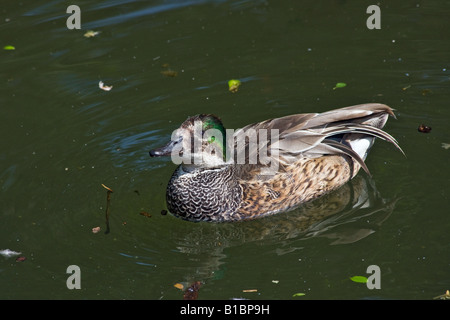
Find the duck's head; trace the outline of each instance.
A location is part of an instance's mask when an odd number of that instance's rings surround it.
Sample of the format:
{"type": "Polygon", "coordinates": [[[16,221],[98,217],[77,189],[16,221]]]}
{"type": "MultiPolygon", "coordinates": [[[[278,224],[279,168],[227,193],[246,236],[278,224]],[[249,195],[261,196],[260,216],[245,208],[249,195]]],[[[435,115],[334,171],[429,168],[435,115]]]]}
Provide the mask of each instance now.
{"type": "Polygon", "coordinates": [[[189,168],[196,167],[200,167],[211,168],[223,166],[225,163],[226,153],[225,149],[226,141],[226,131],[220,119],[214,115],[208,114],[200,114],[189,118],[181,124],[181,126],[172,133],[171,141],[162,147],[151,150],[148,154],[152,157],[167,156],[172,156],[172,161],[176,164],[181,164],[185,167],[189,168]]]}

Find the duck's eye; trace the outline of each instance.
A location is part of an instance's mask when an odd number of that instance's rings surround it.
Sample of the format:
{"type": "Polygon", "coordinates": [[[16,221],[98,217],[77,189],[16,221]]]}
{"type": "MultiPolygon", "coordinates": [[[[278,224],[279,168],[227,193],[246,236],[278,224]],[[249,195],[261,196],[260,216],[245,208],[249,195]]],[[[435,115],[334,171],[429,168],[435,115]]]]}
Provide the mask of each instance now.
{"type": "Polygon", "coordinates": [[[208,143],[211,143],[215,141],[215,136],[211,136],[208,140],[208,143]]]}

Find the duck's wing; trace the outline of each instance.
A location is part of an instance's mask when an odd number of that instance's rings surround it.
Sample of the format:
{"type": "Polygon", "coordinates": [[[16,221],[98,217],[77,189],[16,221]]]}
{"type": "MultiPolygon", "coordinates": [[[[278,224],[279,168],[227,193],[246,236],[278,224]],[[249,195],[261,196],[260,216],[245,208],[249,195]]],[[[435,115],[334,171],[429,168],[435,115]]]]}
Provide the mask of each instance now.
{"type": "Polygon", "coordinates": [[[251,139],[247,139],[244,147],[235,143],[235,149],[241,153],[245,147],[246,160],[261,154],[261,147],[268,151],[272,161],[278,161],[283,166],[289,165],[299,159],[299,157],[314,158],[326,155],[346,154],[359,163],[364,170],[368,172],[367,167],[364,163],[365,158],[376,137],[383,139],[392,143],[403,152],[395,139],[385,131],[381,130],[385,124],[389,115],[395,116],[392,109],[384,104],[371,103],[337,109],[322,113],[312,113],[292,115],[280,118],[271,119],[258,123],[249,125],[235,132],[235,142],[252,132],[256,132],[260,136],[261,129],[265,129],[267,138],[265,143],[263,138],[258,141],[258,149],[250,146],[251,139]],[[279,158],[276,160],[274,154],[279,158]]]}
{"type": "Polygon", "coordinates": [[[382,128],[386,121],[381,121],[384,119],[379,119],[378,115],[385,114],[395,117],[393,109],[386,105],[377,103],[369,103],[336,109],[321,113],[312,113],[298,114],[266,120],[261,122],[248,125],[236,131],[237,134],[240,131],[247,131],[250,129],[260,130],[261,129],[278,129],[280,134],[280,135],[301,130],[324,128],[333,124],[337,124],[341,122],[352,123],[362,123],[364,122],[374,127],[382,128]]]}

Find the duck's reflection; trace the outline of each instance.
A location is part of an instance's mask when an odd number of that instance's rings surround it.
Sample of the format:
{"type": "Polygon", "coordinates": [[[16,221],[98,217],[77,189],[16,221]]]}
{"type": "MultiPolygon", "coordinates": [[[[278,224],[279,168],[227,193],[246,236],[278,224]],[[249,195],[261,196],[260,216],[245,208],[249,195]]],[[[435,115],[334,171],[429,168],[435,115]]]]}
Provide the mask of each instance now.
{"type": "Polygon", "coordinates": [[[174,234],[179,252],[186,254],[186,259],[191,261],[196,260],[199,264],[194,272],[198,278],[201,274],[206,277],[211,276],[218,269],[224,256],[224,249],[241,245],[245,243],[254,242],[270,245],[281,243],[284,249],[280,249],[279,254],[290,252],[289,243],[310,239],[316,237],[324,237],[330,239],[330,245],[339,245],[353,243],[362,239],[375,232],[394,210],[397,199],[391,200],[383,199],[375,187],[373,180],[364,175],[359,175],[339,189],[316,200],[305,204],[291,211],[268,217],[247,221],[217,224],[184,222],[184,227],[174,234]]]}

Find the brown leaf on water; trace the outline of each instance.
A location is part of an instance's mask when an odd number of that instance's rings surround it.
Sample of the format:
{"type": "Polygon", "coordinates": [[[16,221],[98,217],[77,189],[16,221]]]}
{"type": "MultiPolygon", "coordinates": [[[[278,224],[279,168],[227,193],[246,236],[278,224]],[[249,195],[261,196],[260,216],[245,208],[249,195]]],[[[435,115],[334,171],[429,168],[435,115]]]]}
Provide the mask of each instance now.
{"type": "Polygon", "coordinates": [[[432,128],[423,124],[422,124],[418,127],[418,131],[424,133],[428,133],[430,132],[432,128]]]}
{"type": "Polygon", "coordinates": [[[198,291],[201,286],[201,282],[199,281],[195,281],[195,282],[191,284],[191,286],[187,288],[184,294],[183,299],[184,300],[196,300],[198,297],[198,291]]]}
{"type": "Polygon", "coordinates": [[[178,74],[178,72],[171,70],[165,70],[161,71],[161,74],[166,77],[176,77],[178,74]]]}
{"type": "Polygon", "coordinates": [[[18,262],[22,262],[26,260],[26,257],[22,256],[18,256],[20,257],[17,257],[15,261],[18,262]]]}
{"type": "Polygon", "coordinates": [[[139,213],[140,215],[150,218],[151,216],[152,215],[146,212],[143,212],[143,211],[139,213]]]}

